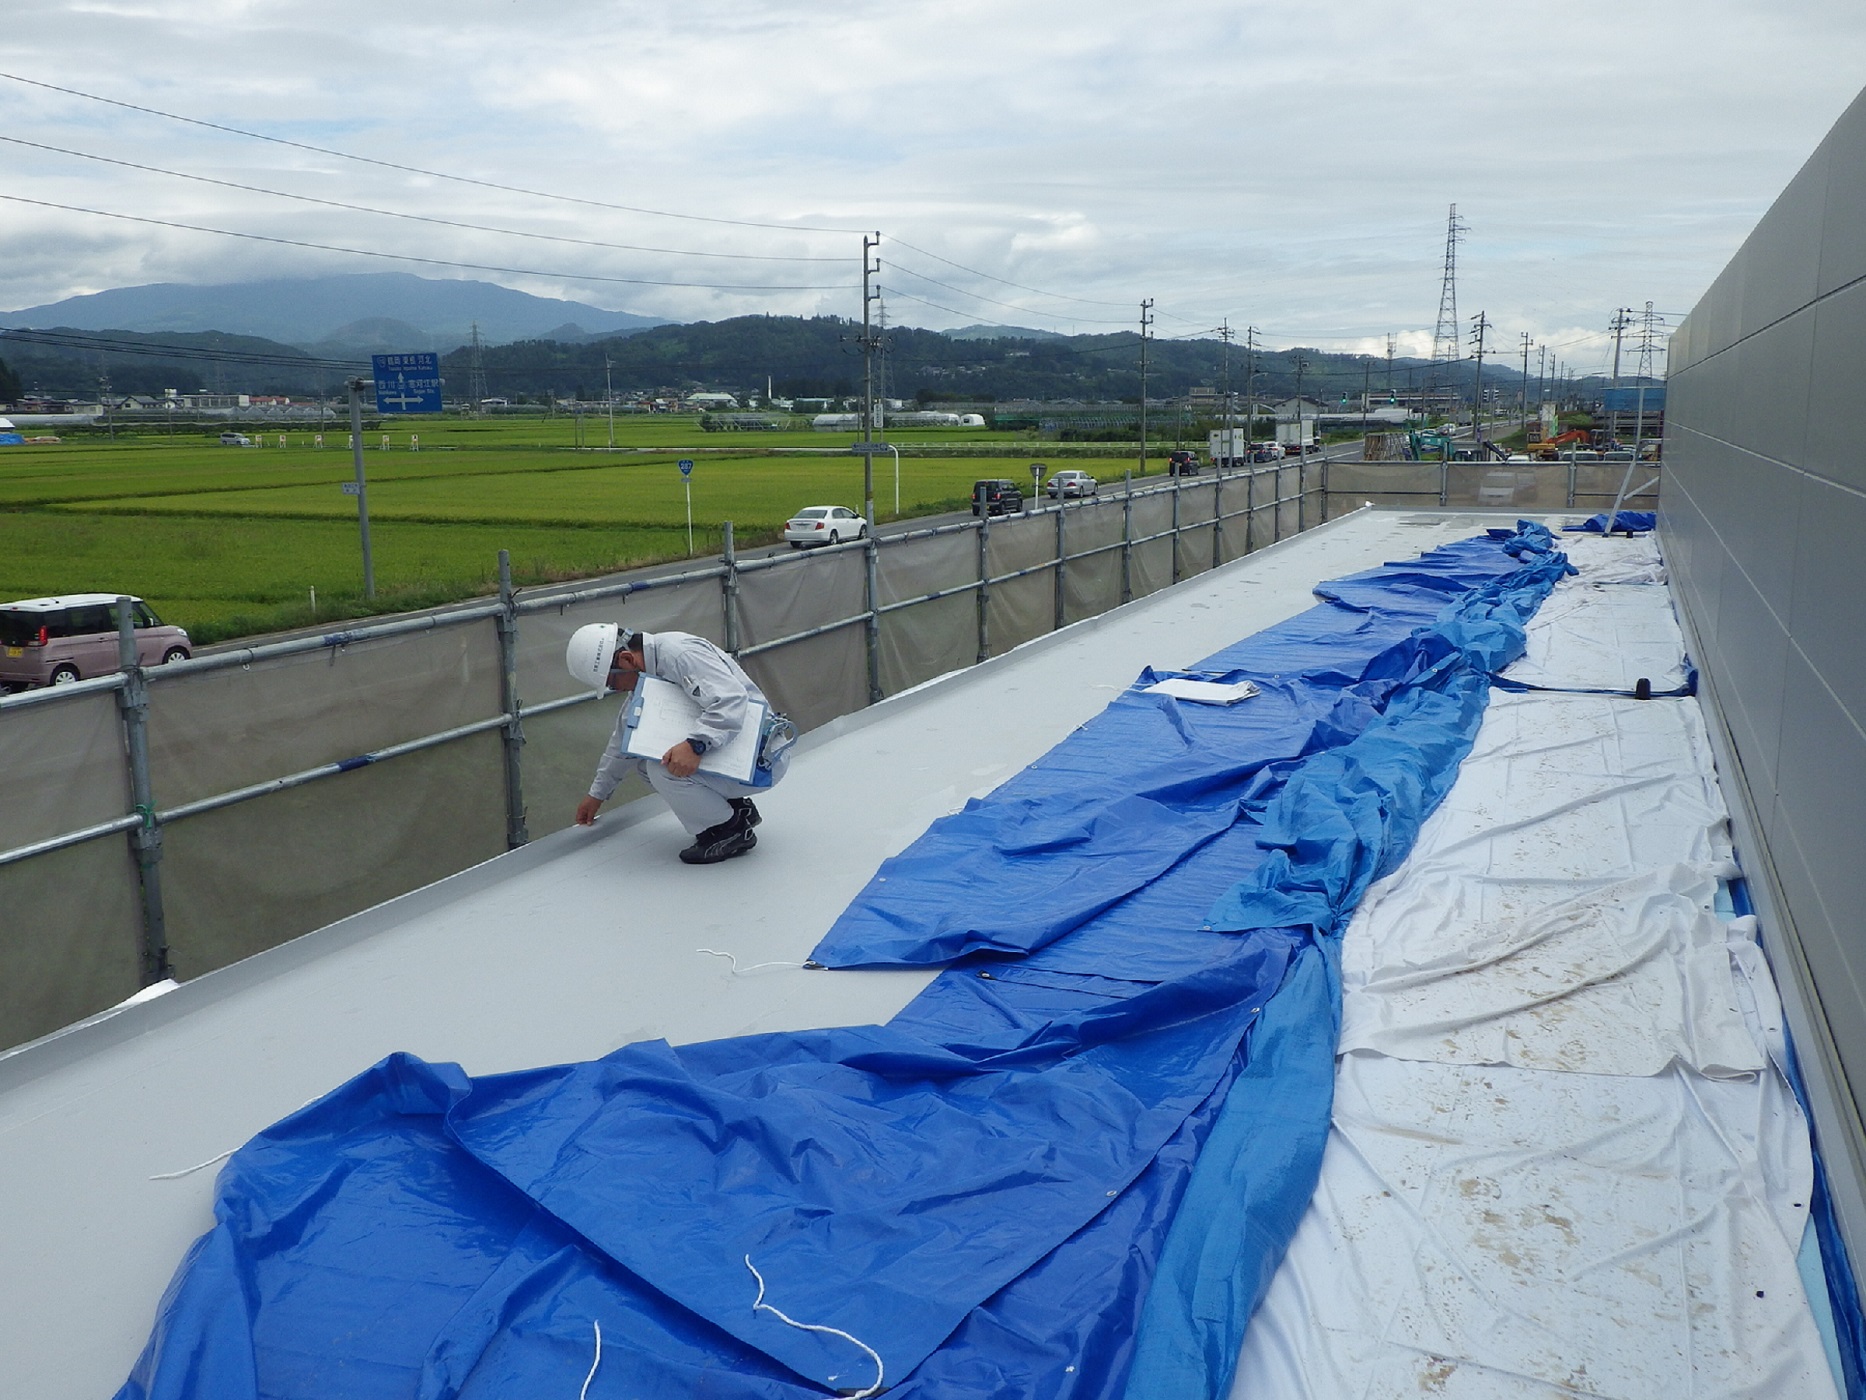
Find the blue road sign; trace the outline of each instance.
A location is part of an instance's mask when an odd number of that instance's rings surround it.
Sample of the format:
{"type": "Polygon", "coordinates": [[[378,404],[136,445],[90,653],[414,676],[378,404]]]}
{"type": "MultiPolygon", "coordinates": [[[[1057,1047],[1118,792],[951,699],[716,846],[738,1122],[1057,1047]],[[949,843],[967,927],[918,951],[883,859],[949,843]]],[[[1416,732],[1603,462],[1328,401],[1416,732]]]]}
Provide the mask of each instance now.
{"type": "Polygon", "coordinates": [[[689,477],[692,473],[694,462],[690,459],[680,459],[677,464],[680,471],[683,477],[689,477]]]}
{"type": "Polygon", "coordinates": [[[442,413],[441,382],[436,352],[411,352],[372,356],[377,413],[389,414],[442,413]]]}

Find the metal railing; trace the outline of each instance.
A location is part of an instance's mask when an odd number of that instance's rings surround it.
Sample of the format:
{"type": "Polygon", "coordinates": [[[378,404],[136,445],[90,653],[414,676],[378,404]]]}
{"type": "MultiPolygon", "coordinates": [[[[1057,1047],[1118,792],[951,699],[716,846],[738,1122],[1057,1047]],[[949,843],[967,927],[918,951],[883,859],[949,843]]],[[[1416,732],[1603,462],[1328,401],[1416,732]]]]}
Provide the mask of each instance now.
{"type": "Polygon", "coordinates": [[[0,725],[12,714],[105,693],[116,694],[132,801],[129,812],[0,852],[0,869],[93,841],[127,833],[134,859],[141,909],[140,980],[146,986],[173,975],[162,886],[163,833],[178,822],[495,731],[502,745],[506,846],[515,849],[529,840],[524,793],[525,721],[602,699],[597,692],[582,692],[527,705],[519,697],[519,648],[524,618],[587,603],[716,580],[720,589],[720,629],[727,650],[742,658],[764,657],[844,629],[863,627],[868,701],[882,699],[881,620],[946,598],[975,596],[975,660],[992,656],[991,601],[995,589],[1047,573],[1053,580],[1052,627],[1069,621],[1069,567],[1119,551],[1119,603],[1136,596],[1135,551],[1170,540],[1172,582],[1181,581],[1183,541],[1211,531],[1210,568],[1227,562],[1227,526],[1244,522],[1243,552],[1284,537],[1283,519],[1293,508],[1297,531],[1326,517],[1324,464],[1310,459],[1137,488],[1129,477],[1120,490],[1121,538],[1072,552],[1069,523],[1080,511],[1112,504],[1109,497],[1067,500],[996,523],[999,529],[1052,515],[1056,542],[1050,556],[1014,569],[991,567],[993,519],[988,516],[794,553],[741,559],[727,521],[719,560],[673,574],[628,576],[601,583],[520,591],[512,586],[508,554],[500,550],[497,597],[332,632],[234,648],[153,668],[137,664],[131,610],[119,606],[118,673],[0,698],[0,725]],[[254,667],[364,643],[486,623],[494,625],[499,658],[499,712],[482,718],[165,807],[150,778],[148,716],[165,686],[205,672],[254,667]],[[741,585],[750,575],[810,565],[854,550],[863,553],[862,607],[855,611],[747,645],[740,613],[741,585]],[[975,535],[973,575],[885,603],[880,596],[887,551],[918,540],[975,535]],[[1170,526],[1137,536],[1133,527],[1138,504],[1170,493],[1170,526]],[[1186,492],[1210,493],[1211,514],[1188,525],[1180,504],[1186,492]]]}

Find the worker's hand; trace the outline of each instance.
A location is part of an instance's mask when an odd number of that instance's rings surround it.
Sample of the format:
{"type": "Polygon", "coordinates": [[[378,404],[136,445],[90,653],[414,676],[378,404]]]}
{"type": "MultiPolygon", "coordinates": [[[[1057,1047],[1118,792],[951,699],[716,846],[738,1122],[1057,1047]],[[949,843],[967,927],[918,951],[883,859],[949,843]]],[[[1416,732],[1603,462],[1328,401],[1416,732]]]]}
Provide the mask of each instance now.
{"type": "Polygon", "coordinates": [[[577,825],[589,826],[594,824],[599,810],[603,801],[592,796],[586,796],[580,802],[576,810],[575,821],[577,825]]]}
{"type": "Polygon", "coordinates": [[[688,777],[697,771],[700,765],[700,757],[693,750],[689,743],[683,740],[665,753],[662,760],[664,766],[671,775],[678,778],[688,777]]]}

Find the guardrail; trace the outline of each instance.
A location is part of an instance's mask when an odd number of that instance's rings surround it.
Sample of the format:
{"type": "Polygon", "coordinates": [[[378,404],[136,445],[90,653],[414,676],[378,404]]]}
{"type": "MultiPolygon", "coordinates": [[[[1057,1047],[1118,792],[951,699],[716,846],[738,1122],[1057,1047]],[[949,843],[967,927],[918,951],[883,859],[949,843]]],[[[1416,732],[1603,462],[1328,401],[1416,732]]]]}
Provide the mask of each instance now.
{"type": "MultiPolygon", "coordinates": [[[[506,848],[528,842],[525,724],[603,698],[586,691],[524,705],[519,694],[521,636],[527,619],[596,603],[717,583],[717,633],[728,651],[781,677],[787,652],[800,658],[786,684],[803,693],[811,684],[808,644],[860,627],[867,703],[883,698],[882,623],[955,596],[976,600],[966,654],[980,662],[994,654],[993,618],[1001,592],[1045,575],[1053,581],[1048,623],[1058,629],[1071,619],[1071,568],[1087,569],[1108,586],[1100,602],[1111,607],[1171,582],[1321,522],[1327,516],[1323,462],[1290,461],[1136,488],[1130,479],[1113,492],[993,520],[988,516],[795,553],[739,558],[728,521],[719,559],[678,573],[527,590],[513,588],[507,553],[500,551],[497,598],[321,634],[238,647],[154,668],[137,665],[128,611],[120,608],[119,673],[0,698],[0,727],[13,717],[110,693],[116,695],[129,811],[0,849],[0,877],[27,864],[123,834],[130,844],[140,919],[136,980],[145,987],[176,974],[163,881],[165,835],[184,822],[488,734],[500,736],[506,848]],[[497,640],[498,711],[167,805],[151,777],[149,717],[168,687],[212,672],[263,670],[320,653],[335,657],[361,645],[488,624],[497,640]],[[861,605],[818,616],[777,635],[749,640],[744,622],[745,590],[799,567],[836,568],[837,557],[862,556],[861,605]],[[939,558],[945,575],[884,602],[889,556],[912,545],[939,558]],[[1081,516],[1108,537],[1114,501],[1120,501],[1120,537],[1073,548],[1071,523],[1081,516]],[[1136,561],[1151,545],[1170,551],[1170,570],[1161,569],[1156,547],[1149,584],[1137,578],[1136,561]],[[1024,555],[1015,564],[995,563],[994,531],[1024,555]],[[1141,508],[1166,518],[1155,528],[1135,528],[1141,508]],[[1118,590],[1102,560],[1118,554],[1118,590]],[[1208,531],[1210,555],[1195,541],[1208,531]],[[926,545],[951,540],[948,551],[926,545]],[[1181,507],[1196,497],[1196,513],[1181,507]]],[[[35,1013],[30,977],[0,991],[0,1048],[57,1028],[35,1013]]],[[[33,937],[31,902],[0,897],[16,936],[33,937]]],[[[357,702],[335,682],[321,715],[357,702]]],[[[101,988],[81,1002],[92,1012],[118,1000],[101,988]]],[[[337,713],[328,717],[333,735],[351,729],[337,713]]],[[[274,942],[304,930],[287,928],[274,942]]]]}

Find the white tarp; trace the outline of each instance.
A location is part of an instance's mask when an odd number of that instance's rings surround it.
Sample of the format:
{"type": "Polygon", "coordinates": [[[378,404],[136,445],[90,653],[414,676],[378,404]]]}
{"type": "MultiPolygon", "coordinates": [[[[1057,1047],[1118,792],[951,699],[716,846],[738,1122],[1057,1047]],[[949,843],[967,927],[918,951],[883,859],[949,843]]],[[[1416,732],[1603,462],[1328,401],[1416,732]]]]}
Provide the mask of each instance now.
{"type": "MultiPolygon", "coordinates": [[[[1333,1127],[1316,1196],[1246,1337],[1232,1395],[1256,1400],[1594,1396],[1631,1400],[1835,1395],[1831,1372],[1795,1261],[1805,1233],[1813,1168],[1806,1125],[1781,1075],[1780,1010],[1749,919],[1726,924],[1713,909],[1719,880],[1733,873],[1723,808],[1696,700],[1497,691],[1452,793],[1424,827],[1407,863],[1372,889],[1343,938],[1344,1020],[1333,1127]]],[[[1642,675],[1664,690],[1685,674],[1679,633],[1649,540],[1583,539],[1570,554],[1583,573],[1559,587],[1532,624],[1529,651],[1506,675],[1555,689],[1627,689],[1642,675]]]]}

